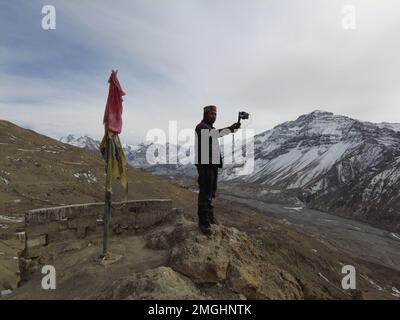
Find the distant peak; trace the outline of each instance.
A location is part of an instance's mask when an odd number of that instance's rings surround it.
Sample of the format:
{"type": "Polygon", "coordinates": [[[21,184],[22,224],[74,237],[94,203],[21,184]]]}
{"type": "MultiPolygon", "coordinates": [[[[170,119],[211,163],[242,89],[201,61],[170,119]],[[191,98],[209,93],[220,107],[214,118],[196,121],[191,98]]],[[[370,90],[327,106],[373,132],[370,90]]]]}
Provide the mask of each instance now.
{"type": "Polygon", "coordinates": [[[335,115],[331,112],[329,112],[322,110],[318,109],[309,113],[299,116],[297,120],[310,119],[308,120],[315,119],[323,118],[326,116],[331,116],[335,115]]]}
{"type": "Polygon", "coordinates": [[[312,111],[311,114],[328,114],[332,115],[334,113],[330,112],[329,112],[322,110],[317,109],[317,110],[312,111]]]}

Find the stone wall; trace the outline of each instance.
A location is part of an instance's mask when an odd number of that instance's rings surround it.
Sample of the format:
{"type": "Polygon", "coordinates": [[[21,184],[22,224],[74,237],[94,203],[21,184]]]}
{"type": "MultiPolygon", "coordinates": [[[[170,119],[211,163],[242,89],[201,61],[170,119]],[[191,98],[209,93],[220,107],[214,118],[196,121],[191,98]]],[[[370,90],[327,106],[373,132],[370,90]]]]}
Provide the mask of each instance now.
{"type": "MultiPolygon", "coordinates": [[[[102,234],[103,227],[102,218],[104,211],[104,202],[100,203],[95,203],[79,204],[64,206],[31,210],[25,214],[25,248],[20,256],[27,259],[39,257],[47,245],[52,242],[74,238],[84,238],[89,235],[95,233],[102,234]]],[[[137,232],[158,224],[172,212],[172,201],[168,199],[151,199],[147,200],[134,200],[112,203],[112,213],[110,225],[110,234],[124,231],[137,232]]]]}

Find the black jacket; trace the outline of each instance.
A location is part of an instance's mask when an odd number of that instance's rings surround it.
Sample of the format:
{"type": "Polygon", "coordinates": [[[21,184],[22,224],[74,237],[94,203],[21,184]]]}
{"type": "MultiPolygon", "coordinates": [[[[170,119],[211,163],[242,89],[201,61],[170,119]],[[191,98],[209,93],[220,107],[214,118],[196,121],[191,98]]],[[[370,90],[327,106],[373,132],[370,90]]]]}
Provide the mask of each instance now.
{"type": "Polygon", "coordinates": [[[196,135],[195,144],[195,162],[196,166],[200,164],[203,165],[215,165],[222,169],[223,163],[218,139],[232,131],[228,128],[216,129],[211,124],[207,122],[203,119],[195,128],[196,135]],[[208,145],[209,154],[208,162],[206,158],[203,163],[201,156],[202,137],[201,131],[206,129],[209,136],[208,142],[204,141],[205,145],[202,147],[207,148],[208,145]],[[212,161],[213,159],[213,154],[216,160],[219,156],[219,161],[217,160],[212,161]]]}

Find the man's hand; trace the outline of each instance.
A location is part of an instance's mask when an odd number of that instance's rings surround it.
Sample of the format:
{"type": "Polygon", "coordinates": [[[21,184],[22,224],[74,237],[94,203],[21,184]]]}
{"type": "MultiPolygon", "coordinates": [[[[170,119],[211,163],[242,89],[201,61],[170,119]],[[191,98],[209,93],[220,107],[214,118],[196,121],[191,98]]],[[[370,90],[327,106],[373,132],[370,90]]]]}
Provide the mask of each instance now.
{"type": "Polygon", "coordinates": [[[235,132],[236,130],[240,128],[241,124],[242,123],[237,122],[233,124],[229,127],[228,128],[232,131],[230,132],[235,132]]]}

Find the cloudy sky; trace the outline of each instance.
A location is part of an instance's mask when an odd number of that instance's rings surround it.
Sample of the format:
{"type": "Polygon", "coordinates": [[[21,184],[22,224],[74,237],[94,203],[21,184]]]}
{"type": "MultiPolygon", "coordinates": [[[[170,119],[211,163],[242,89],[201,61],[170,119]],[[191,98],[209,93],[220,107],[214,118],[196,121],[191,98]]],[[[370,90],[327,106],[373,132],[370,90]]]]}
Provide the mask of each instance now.
{"type": "Polygon", "coordinates": [[[202,119],[202,106],[212,104],[219,106],[216,127],[223,127],[236,121],[238,111],[245,110],[252,114],[252,120],[246,125],[259,133],[284,121],[296,119],[299,115],[320,109],[374,122],[400,122],[400,40],[400,3],[396,0],[254,0],[250,1],[192,0],[95,0],[68,1],[52,0],[0,0],[0,118],[57,138],[72,132],[77,135],[88,134],[100,139],[103,131],[102,120],[108,90],[107,79],[112,68],[119,69],[119,80],[127,94],[124,101],[122,142],[135,143],[143,141],[148,130],[154,128],[168,129],[168,120],[177,120],[179,129],[192,128],[202,119]],[[56,9],[56,30],[43,30],[41,25],[43,5],[52,4],[56,9]],[[354,5],[356,29],[344,29],[342,23],[348,11],[343,12],[344,5],[354,5]]]}

